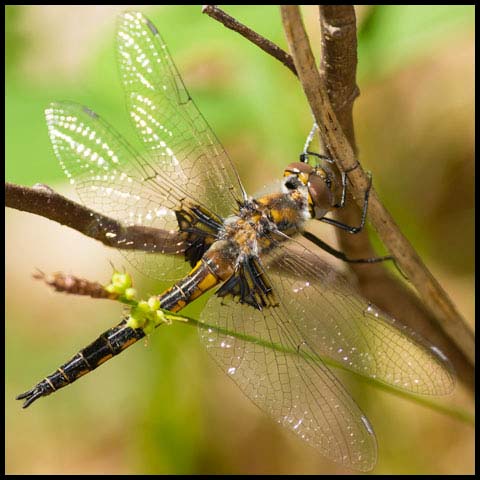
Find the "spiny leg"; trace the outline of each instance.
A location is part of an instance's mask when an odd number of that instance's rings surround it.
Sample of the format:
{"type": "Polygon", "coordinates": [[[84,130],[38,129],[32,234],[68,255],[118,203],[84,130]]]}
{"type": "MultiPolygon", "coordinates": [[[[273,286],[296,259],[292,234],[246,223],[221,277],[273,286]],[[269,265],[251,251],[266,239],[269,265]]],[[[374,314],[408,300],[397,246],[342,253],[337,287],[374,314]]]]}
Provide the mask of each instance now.
{"type": "MultiPolygon", "coordinates": [[[[354,234],[359,233],[364,227],[366,220],[369,196],[372,184],[372,176],[370,172],[366,172],[369,178],[369,184],[365,192],[364,201],[362,211],[361,224],[357,227],[352,227],[336,220],[325,217],[321,217],[320,221],[330,224],[354,234]]],[[[340,203],[333,205],[334,208],[343,208],[346,202],[347,182],[348,179],[347,174],[359,167],[359,162],[357,161],[352,167],[341,172],[341,177],[342,191],[340,203]]],[[[308,151],[301,154],[301,161],[306,162],[309,154],[333,164],[336,162],[328,156],[308,151]],[[307,154],[307,157],[303,156],[307,154]]]]}
{"type": "MultiPolygon", "coordinates": [[[[342,229],[352,234],[359,233],[364,228],[368,207],[368,203],[369,195],[372,183],[372,178],[370,173],[368,173],[369,179],[369,185],[365,192],[364,203],[362,211],[361,224],[357,227],[352,227],[336,220],[324,217],[319,220],[342,229]]],[[[328,162],[332,164],[336,162],[333,159],[325,155],[312,152],[308,150],[313,139],[315,132],[318,128],[318,125],[314,122],[311,130],[306,140],[303,151],[300,155],[300,162],[304,163],[308,162],[308,156],[311,155],[328,162]]],[[[358,160],[354,166],[347,170],[342,170],[341,173],[342,193],[340,203],[333,206],[336,208],[343,208],[346,200],[347,180],[347,174],[359,167],[358,160]]]]}
{"type": "MultiPolygon", "coordinates": [[[[333,205],[334,208],[343,208],[346,200],[347,182],[348,178],[346,174],[354,170],[360,165],[357,161],[354,166],[347,170],[341,172],[341,176],[342,192],[341,199],[340,203],[333,205]]],[[[319,154],[315,152],[305,151],[300,154],[300,162],[304,163],[308,163],[308,156],[314,156],[331,164],[335,164],[335,161],[327,155],[319,154]]],[[[370,178],[372,176],[369,174],[370,178]]]]}
{"type": "MultiPolygon", "coordinates": [[[[371,173],[367,172],[369,179],[369,184],[365,192],[364,203],[362,211],[361,224],[357,227],[352,227],[336,220],[325,217],[323,217],[319,220],[347,231],[353,234],[359,233],[364,227],[366,220],[370,190],[372,185],[372,178],[371,173]]],[[[360,165],[357,161],[354,166],[347,170],[341,172],[342,193],[340,202],[332,206],[335,208],[343,208],[346,200],[347,184],[347,174],[354,170],[360,165]]],[[[300,154],[300,161],[305,164],[308,160],[308,156],[311,155],[326,161],[329,163],[335,163],[334,160],[327,156],[313,152],[307,151],[300,154]]]]}
{"type": "Polygon", "coordinates": [[[392,261],[396,268],[403,277],[407,280],[409,280],[407,275],[402,271],[397,262],[394,256],[389,255],[385,256],[364,258],[356,259],[352,259],[348,257],[342,252],[335,249],[326,243],[321,240],[310,232],[306,231],[302,233],[302,236],[316,245],[323,250],[335,257],[339,259],[348,263],[369,264],[375,263],[379,263],[385,261],[392,261]]]}
{"type": "Polygon", "coordinates": [[[318,129],[318,124],[314,121],[312,128],[306,140],[302,154],[300,156],[300,161],[302,162],[306,161],[301,158],[305,158],[308,154],[308,148],[309,148],[316,130],[318,129]]]}
{"type": "MultiPolygon", "coordinates": [[[[314,243],[325,251],[338,258],[348,263],[376,263],[389,260],[393,262],[402,276],[408,280],[408,278],[399,267],[394,257],[390,255],[379,257],[375,257],[356,259],[352,259],[348,257],[342,252],[336,250],[309,232],[304,232],[303,236],[314,243]]],[[[372,178],[370,173],[368,173],[370,182],[365,194],[365,196],[360,226],[356,227],[352,227],[336,220],[324,217],[321,220],[342,229],[354,234],[362,230],[366,221],[369,195],[372,183],[372,178]]],[[[308,162],[308,155],[314,156],[329,163],[335,163],[335,161],[328,156],[309,151],[308,148],[312,140],[315,131],[317,127],[315,122],[312,129],[307,139],[304,150],[300,156],[300,161],[304,163],[308,162]]],[[[347,187],[348,173],[358,168],[359,164],[357,160],[354,166],[347,170],[341,172],[342,192],[340,203],[333,206],[336,208],[343,208],[345,204],[347,187]]]]}
{"type": "MultiPolygon", "coordinates": [[[[357,227],[353,227],[333,219],[324,217],[318,220],[342,229],[352,234],[356,234],[363,230],[366,220],[367,215],[368,207],[369,196],[372,184],[372,178],[371,173],[367,172],[369,179],[369,184],[365,192],[360,225],[357,227]]],[[[347,171],[342,173],[342,184],[343,188],[342,193],[342,199],[341,203],[334,206],[336,208],[342,208],[345,202],[346,186],[346,174],[358,167],[358,162],[356,165],[347,171]]]]}
{"type": "Polygon", "coordinates": [[[313,243],[323,250],[330,254],[336,258],[340,259],[348,263],[377,263],[389,260],[393,261],[395,263],[394,257],[389,255],[387,256],[375,257],[356,259],[352,259],[348,257],[342,252],[335,249],[326,243],[321,240],[313,234],[306,231],[302,233],[305,238],[313,243]]]}

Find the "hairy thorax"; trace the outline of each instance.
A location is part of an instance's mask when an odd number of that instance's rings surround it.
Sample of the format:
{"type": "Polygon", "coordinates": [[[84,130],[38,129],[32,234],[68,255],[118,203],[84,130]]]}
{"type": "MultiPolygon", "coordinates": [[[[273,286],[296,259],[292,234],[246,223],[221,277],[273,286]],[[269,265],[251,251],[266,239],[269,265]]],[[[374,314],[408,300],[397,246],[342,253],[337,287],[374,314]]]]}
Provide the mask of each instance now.
{"type": "Polygon", "coordinates": [[[228,278],[243,261],[250,257],[258,257],[273,246],[276,242],[280,242],[302,230],[305,222],[309,217],[306,199],[302,192],[296,191],[287,193],[274,193],[250,200],[241,207],[238,214],[228,217],[225,221],[220,240],[214,242],[203,258],[215,269],[215,274],[223,279],[228,278]]]}

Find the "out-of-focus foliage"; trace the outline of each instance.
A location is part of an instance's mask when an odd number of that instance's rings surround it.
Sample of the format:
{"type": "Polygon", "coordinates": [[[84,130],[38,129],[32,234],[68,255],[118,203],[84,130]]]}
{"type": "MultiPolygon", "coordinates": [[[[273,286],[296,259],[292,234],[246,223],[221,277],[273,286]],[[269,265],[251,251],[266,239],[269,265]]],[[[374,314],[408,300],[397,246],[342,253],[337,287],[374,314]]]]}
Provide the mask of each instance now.
{"type": "Polygon", "coordinates": [[[358,32],[359,50],[360,61],[358,75],[360,81],[371,81],[392,73],[396,70],[404,68],[408,63],[424,56],[428,56],[431,51],[437,49],[444,42],[447,46],[450,39],[461,31],[472,32],[474,27],[474,14],[472,6],[465,5],[454,7],[443,5],[431,6],[405,5],[379,6],[372,8],[367,8],[358,32]]]}
{"type": "MultiPolygon", "coordinates": [[[[62,270],[97,280],[110,278],[109,260],[124,266],[123,258],[75,232],[30,215],[7,211],[7,282],[6,457],[7,473],[340,473],[341,467],[333,465],[264,417],[209,360],[192,329],[163,327],[148,339],[146,348],[135,347],[63,391],[40,401],[24,413],[12,398],[51,371],[121,318],[120,310],[105,302],[55,295],[29,277],[36,266],[46,271],[62,270]]],[[[473,321],[473,274],[474,6],[367,6],[358,8],[360,97],[355,104],[355,128],[362,163],[373,172],[376,188],[401,227],[446,288],[469,321],[473,321]]],[[[6,180],[29,185],[40,182],[62,189],[66,182],[51,150],[42,110],[53,100],[73,100],[90,106],[138,146],[126,113],[115,62],[114,37],[115,16],[124,6],[47,7],[7,6],[6,11],[6,180]]],[[[286,164],[296,159],[311,125],[311,117],[296,78],[288,70],[237,35],[201,13],[199,6],[142,7],[161,31],[192,95],[233,159],[250,194],[279,175],[286,164]]],[[[473,431],[458,422],[350,381],[349,388],[372,421],[380,444],[377,473],[470,473],[473,469],[473,431]]],[[[277,6],[234,6],[225,10],[286,49],[277,6]]],[[[313,6],[304,8],[306,25],[318,39],[318,14],[313,6]]],[[[138,275],[136,284],[148,294],[167,286],[143,282],[138,275]]],[[[204,300],[185,312],[197,318],[204,300]]],[[[460,391],[453,400],[469,406],[460,391]]]]}

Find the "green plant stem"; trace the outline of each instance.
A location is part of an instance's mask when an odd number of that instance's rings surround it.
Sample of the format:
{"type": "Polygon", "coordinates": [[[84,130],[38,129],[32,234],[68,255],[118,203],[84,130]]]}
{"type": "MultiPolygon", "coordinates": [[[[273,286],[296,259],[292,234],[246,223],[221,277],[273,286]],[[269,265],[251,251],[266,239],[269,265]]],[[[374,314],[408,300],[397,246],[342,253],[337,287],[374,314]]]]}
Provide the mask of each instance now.
{"type": "MultiPolygon", "coordinates": [[[[167,319],[173,322],[179,321],[190,326],[194,326],[206,330],[212,330],[222,334],[234,337],[244,341],[260,345],[286,354],[299,355],[306,359],[317,362],[322,362],[328,366],[342,370],[355,375],[363,382],[397,396],[411,401],[471,425],[475,425],[475,418],[474,414],[463,409],[452,405],[446,405],[436,400],[400,390],[380,381],[353,371],[338,362],[316,355],[312,355],[300,349],[292,349],[251,336],[232,331],[219,327],[204,323],[187,316],[175,314],[166,310],[161,309],[167,319]]],[[[137,302],[129,301],[119,298],[120,301],[131,306],[137,302]]]]}

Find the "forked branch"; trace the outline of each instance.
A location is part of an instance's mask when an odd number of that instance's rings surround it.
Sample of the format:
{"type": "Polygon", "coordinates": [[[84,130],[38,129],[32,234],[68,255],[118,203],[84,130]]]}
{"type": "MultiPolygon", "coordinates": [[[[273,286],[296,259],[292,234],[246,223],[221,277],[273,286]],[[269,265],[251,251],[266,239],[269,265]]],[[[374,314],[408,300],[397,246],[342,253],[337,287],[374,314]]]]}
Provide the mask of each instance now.
{"type": "MultiPolygon", "coordinates": [[[[354,198],[360,203],[363,199],[365,189],[368,184],[368,177],[357,161],[351,109],[358,92],[355,82],[356,58],[351,49],[356,49],[356,33],[355,16],[352,6],[320,6],[320,19],[322,31],[322,79],[317,69],[303,25],[298,6],[281,6],[282,16],[288,40],[295,62],[296,70],[318,125],[322,128],[321,133],[323,142],[333,155],[341,169],[345,171],[352,169],[348,176],[354,198]]],[[[414,328],[440,347],[452,361],[461,381],[469,387],[473,388],[474,336],[470,329],[440,285],[428,270],[385,208],[372,187],[369,214],[369,219],[382,240],[420,294],[423,305],[409,289],[394,278],[380,265],[353,266],[359,278],[362,293],[384,309],[414,328]]],[[[367,233],[354,236],[340,233],[339,240],[344,252],[353,257],[368,257],[374,255],[367,233]]],[[[353,224],[358,217],[358,209],[350,207],[338,210],[344,223],[353,224]]],[[[246,28],[235,20],[228,27],[239,32],[246,28]]],[[[216,15],[210,15],[224,24],[223,17],[215,6],[216,15]]],[[[271,54],[266,48],[261,49],[271,54]]]]}
{"type": "MultiPolygon", "coordinates": [[[[364,192],[369,180],[367,175],[358,163],[355,153],[345,136],[330,103],[327,91],[316,67],[315,62],[303,24],[298,6],[282,6],[282,17],[289,44],[293,55],[299,78],[321,132],[323,141],[334,155],[338,165],[344,171],[350,171],[348,176],[355,192],[364,192]]],[[[370,198],[369,218],[382,240],[420,294],[424,302],[434,314],[442,328],[457,345],[472,364],[474,364],[474,336],[444,290],[429,271],[411,245],[401,232],[389,213],[380,201],[373,187],[370,198]]],[[[357,203],[362,201],[362,194],[356,193],[357,203]]]]}

